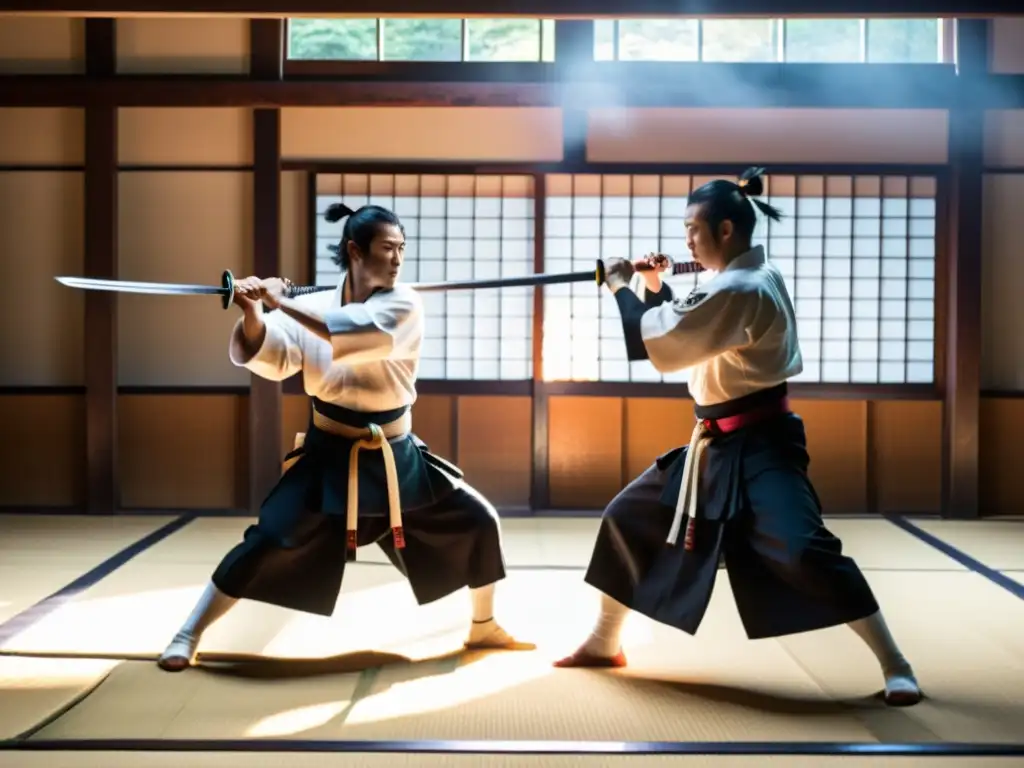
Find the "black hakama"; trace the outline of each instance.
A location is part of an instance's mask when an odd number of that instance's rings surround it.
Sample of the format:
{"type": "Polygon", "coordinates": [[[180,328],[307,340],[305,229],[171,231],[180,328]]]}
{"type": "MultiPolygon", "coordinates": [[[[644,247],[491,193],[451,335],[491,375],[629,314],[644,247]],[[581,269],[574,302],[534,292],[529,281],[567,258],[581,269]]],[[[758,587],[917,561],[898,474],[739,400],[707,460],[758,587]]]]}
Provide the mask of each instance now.
{"type": "MultiPolygon", "coordinates": [[[[803,421],[788,409],[785,384],[728,402],[695,409],[697,418],[705,422],[758,413],[747,425],[724,433],[713,427],[697,474],[699,485],[692,550],[687,550],[682,536],[669,545],[688,447],[680,447],[663,455],[645,472],[620,492],[605,509],[585,581],[638,613],[694,635],[706,611],[723,556],[743,626],[750,639],[780,636],[843,624],[874,614],[879,606],[857,564],[842,553],[842,542],[823,525],[821,505],[807,474],[809,462],[803,421]]],[[[646,358],[639,320],[645,311],[672,298],[671,290],[665,286],[642,302],[631,290],[620,290],[615,294],[622,316],[629,360],[646,358]]]]}
{"type": "MultiPolygon", "coordinates": [[[[694,635],[709,603],[722,554],[743,625],[750,639],[780,636],[843,624],[876,613],[878,605],[856,562],[843,554],[841,541],[824,526],[819,501],[807,475],[808,459],[803,421],[795,414],[783,414],[716,438],[706,448],[696,520],[694,549],[687,552],[681,539],[674,546],[666,543],[674,515],[687,448],[681,447],[658,458],[655,464],[618,494],[605,510],[585,581],[641,614],[694,635]]],[[[720,407],[698,410],[699,419],[725,418],[720,407]]]]}
{"type": "MultiPolygon", "coordinates": [[[[285,458],[293,462],[261,506],[258,523],[247,528],[243,540],[225,556],[213,574],[213,583],[225,594],[325,616],[333,614],[347,562],[346,523],[350,453],[355,441],[323,431],[311,423],[303,445],[285,458]]],[[[505,573],[497,512],[487,500],[464,482],[462,470],[432,453],[420,439],[411,433],[390,441],[398,477],[405,547],[398,548],[391,531],[384,459],[381,450],[362,450],[358,459],[358,546],[376,543],[408,579],[417,602],[422,605],[444,597],[464,587],[478,588],[502,579],[505,573]]],[[[383,425],[402,417],[407,409],[378,413],[359,413],[314,399],[314,408],[330,420],[361,429],[372,423],[383,425]]]]}

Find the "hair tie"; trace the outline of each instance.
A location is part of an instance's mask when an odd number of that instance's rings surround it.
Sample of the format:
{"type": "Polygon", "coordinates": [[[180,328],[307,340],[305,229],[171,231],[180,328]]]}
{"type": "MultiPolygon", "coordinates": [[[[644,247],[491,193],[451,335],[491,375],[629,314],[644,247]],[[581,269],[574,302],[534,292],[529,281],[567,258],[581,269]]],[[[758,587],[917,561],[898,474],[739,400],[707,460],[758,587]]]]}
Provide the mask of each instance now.
{"type": "Polygon", "coordinates": [[[749,179],[740,179],[736,184],[741,195],[746,196],[745,189],[749,183],[749,179]]]}

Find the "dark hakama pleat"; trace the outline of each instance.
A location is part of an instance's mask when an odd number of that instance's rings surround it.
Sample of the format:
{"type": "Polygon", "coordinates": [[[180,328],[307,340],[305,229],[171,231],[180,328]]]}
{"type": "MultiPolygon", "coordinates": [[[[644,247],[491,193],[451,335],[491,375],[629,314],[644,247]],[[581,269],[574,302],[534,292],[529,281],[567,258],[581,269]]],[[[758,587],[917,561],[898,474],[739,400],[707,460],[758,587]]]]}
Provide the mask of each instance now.
{"type": "MultiPolygon", "coordinates": [[[[350,452],[354,441],[323,432],[310,424],[303,446],[285,457],[292,463],[261,506],[258,523],[246,529],[242,542],[227,554],[213,574],[213,581],[225,594],[325,616],[333,614],[346,567],[346,522],[350,452]]],[[[497,514],[489,502],[464,482],[461,470],[431,452],[423,442],[411,434],[391,441],[399,482],[404,531],[405,547],[397,550],[389,527],[388,502],[384,462],[380,450],[364,450],[359,453],[358,546],[377,543],[397,568],[406,575],[418,604],[430,603],[464,587],[479,587],[501,579],[505,574],[497,514]]]]}
{"type": "Polygon", "coordinates": [[[722,553],[739,612],[749,638],[773,637],[838,625],[870,615],[879,609],[871,590],[855,562],[842,554],[842,543],[823,525],[820,503],[807,476],[808,459],[803,421],[790,413],[715,438],[705,450],[706,463],[702,471],[694,551],[685,551],[681,536],[676,546],[667,545],[687,449],[682,447],[663,456],[613,500],[605,512],[585,581],[642,614],[694,635],[710,601],[722,553]]]}

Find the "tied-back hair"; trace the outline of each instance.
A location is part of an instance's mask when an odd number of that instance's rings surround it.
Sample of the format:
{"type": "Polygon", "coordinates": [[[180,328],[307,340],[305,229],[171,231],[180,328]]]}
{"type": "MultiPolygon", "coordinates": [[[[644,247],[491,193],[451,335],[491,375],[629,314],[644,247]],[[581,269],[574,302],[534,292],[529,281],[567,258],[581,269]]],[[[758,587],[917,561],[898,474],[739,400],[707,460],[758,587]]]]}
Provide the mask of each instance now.
{"type": "Polygon", "coordinates": [[[764,215],[774,221],[781,221],[782,214],[777,208],[756,198],[764,193],[763,175],[766,169],[754,167],[744,171],[736,182],[719,179],[708,182],[692,192],[688,197],[688,205],[700,205],[702,216],[707,222],[712,235],[717,243],[720,223],[728,219],[733,223],[737,236],[742,240],[749,241],[752,237],[756,222],[755,206],[764,215]]]}
{"type": "Polygon", "coordinates": [[[327,246],[333,254],[332,261],[342,269],[348,271],[350,264],[348,249],[349,241],[354,242],[362,253],[368,254],[373,240],[381,225],[392,225],[398,227],[404,236],[405,231],[398,216],[390,210],[376,205],[363,206],[354,211],[342,203],[334,203],[329,206],[324,215],[326,221],[333,223],[346,219],[340,244],[327,246]]]}

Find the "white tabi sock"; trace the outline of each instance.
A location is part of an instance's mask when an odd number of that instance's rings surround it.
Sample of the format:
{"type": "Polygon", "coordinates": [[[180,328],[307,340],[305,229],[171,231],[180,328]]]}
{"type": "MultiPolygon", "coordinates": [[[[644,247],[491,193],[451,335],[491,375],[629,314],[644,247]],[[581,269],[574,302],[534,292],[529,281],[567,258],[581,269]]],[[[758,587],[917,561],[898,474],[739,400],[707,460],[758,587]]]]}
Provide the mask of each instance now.
{"type": "Polygon", "coordinates": [[[629,611],[629,607],[602,593],[601,600],[601,611],[598,621],[582,648],[585,653],[598,658],[610,658],[616,655],[621,649],[621,634],[624,623],[629,611]]]}
{"type": "Polygon", "coordinates": [[[911,666],[897,645],[880,611],[872,615],[847,624],[870,648],[880,663],[885,680],[886,698],[894,703],[912,703],[920,698],[921,694],[911,666]]]}
{"type": "Polygon", "coordinates": [[[219,590],[214,584],[209,582],[191,614],[174,637],[160,658],[159,664],[166,669],[178,670],[191,664],[195,656],[199,641],[206,629],[230,610],[238,600],[230,597],[219,590]]]}

